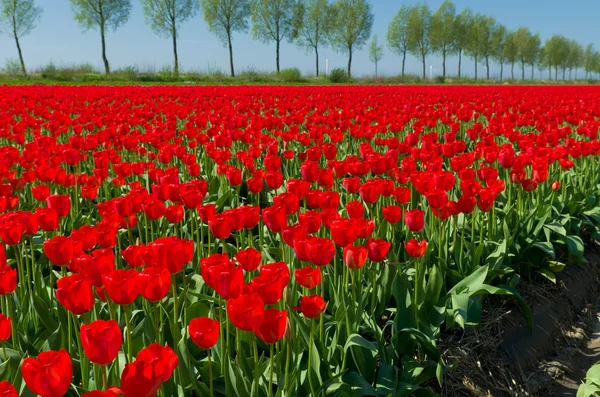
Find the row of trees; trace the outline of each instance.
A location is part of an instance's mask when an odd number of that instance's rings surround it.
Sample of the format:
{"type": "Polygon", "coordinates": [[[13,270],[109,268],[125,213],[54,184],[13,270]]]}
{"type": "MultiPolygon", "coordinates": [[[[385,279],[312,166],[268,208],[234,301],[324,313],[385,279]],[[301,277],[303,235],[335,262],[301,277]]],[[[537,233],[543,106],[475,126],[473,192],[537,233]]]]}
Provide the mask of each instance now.
{"type": "MultiPolygon", "coordinates": [[[[235,76],[232,39],[234,33],[248,32],[251,26],[253,38],[266,43],[274,43],[276,52],[276,70],[280,72],[280,44],[286,40],[315,53],[316,72],[319,76],[319,49],[326,45],[348,55],[347,71],[350,76],[354,52],[362,48],[370,36],[374,19],[369,0],[242,0],[140,0],[146,21],[155,33],[172,40],[175,76],[179,73],[177,42],[179,26],[195,16],[200,9],[209,29],[229,50],[231,76],[235,76]]],[[[387,43],[392,52],[402,57],[401,73],[404,77],[406,56],[411,54],[421,59],[423,79],[426,73],[426,56],[437,53],[442,59],[442,76],[446,77],[446,59],[451,56],[458,56],[458,75],[460,79],[463,54],[474,60],[474,77],[478,78],[478,65],[485,64],[486,78],[490,78],[490,62],[497,62],[500,66],[500,79],[503,79],[504,65],[510,65],[513,80],[515,63],[521,67],[521,78],[525,80],[525,69],[530,66],[532,79],[536,64],[540,70],[545,69],[557,79],[560,71],[564,80],[568,69],[570,79],[573,71],[583,68],[587,75],[600,72],[600,54],[590,45],[584,48],[576,42],[559,35],[553,36],[542,45],[540,37],[523,27],[511,32],[492,17],[474,13],[468,8],[457,14],[455,4],[447,0],[434,12],[424,3],[412,6],[403,5],[387,28],[387,43]]],[[[94,29],[99,31],[102,45],[102,57],[106,74],[111,73],[106,48],[106,32],[117,29],[129,20],[132,7],[131,0],[70,0],[75,19],[84,30],[94,29]]],[[[34,29],[42,14],[42,9],[35,5],[35,0],[0,0],[0,31],[14,37],[23,74],[26,70],[19,39],[34,29]]],[[[383,56],[383,48],[374,36],[369,46],[369,56],[376,66],[383,56]]]]}
{"type": "MultiPolygon", "coordinates": [[[[276,70],[280,72],[280,45],[285,40],[314,51],[316,60],[316,73],[319,74],[319,49],[326,44],[348,54],[348,74],[351,74],[352,54],[362,47],[370,36],[373,23],[373,14],[368,0],[337,0],[331,4],[326,0],[140,0],[146,21],[156,34],[172,39],[175,75],[179,74],[179,63],[177,45],[178,32],[181,25],[196,15],[200,9],[208,27],[229,49],[231,76],[235,76],[232,39],[234,33],[248,32],[251,21],[253,38],[266,43],[276,43],[276,70]]],[[[70,0],[75,19],[85,31],[92,29],[99,31],[102,45],[102,57],[106,74],[110,73],[110,64],[108,60],[106,46],[106,32],[117,29],[129,20],[132,7],[131,0],[70,0]]],[[[19,39],[33,30],[44,12],[35,4],[35,0],[0,0],[0,20],[2,32],[14,37],[18,49],[22,72],[27,74],[19,39]]]]}
{"type": "Polygon", "coordinates": [[[394,53],[402,57],[402,76],[404,76],[405,62],[407,53],[418,57],[422,62],[422,74],[425,79],[426,57],[431,54],[439,54],[442,59],[442,76],[446,77],[446,61],[449,56],[458,56],[458,77],[461,78],[461,67],[463,54],[468,56],[474,60],[474,79],[478,79],[478,65],[485,64],[486,70],[486,78],[490,79],[490,62],[497,62],[500,66],[500,80],[503,79],[504,67],[507,63],[511,68],[511,78],[514,79],[514,64],[520,65],[521,79],[525,79],[526,67],[531,67],[531,78],[533,80],[535,65],[541,70],[547,68],[550,80],[554,68],[554,78],[558,79],[560,69],[563,80],[568,69],[570,80],[574,69],[576,79],[577,69],[584,68],[587,77],[592,73],[600,73],[600,62],[598,53],[590,43],[584,50],[581,45],[560,35],[554,35],[542,45],[539,34],[532,34],[528,28],[522,27],[514,31],[510,31],[492,17],[480,14],[474,14],[468,7],[457,14],[455,5],[451,1],[447,0],[433,13],[426,3],[413,6],[403,5],[389,25],[387,33],[387,44],[394,53]]]}

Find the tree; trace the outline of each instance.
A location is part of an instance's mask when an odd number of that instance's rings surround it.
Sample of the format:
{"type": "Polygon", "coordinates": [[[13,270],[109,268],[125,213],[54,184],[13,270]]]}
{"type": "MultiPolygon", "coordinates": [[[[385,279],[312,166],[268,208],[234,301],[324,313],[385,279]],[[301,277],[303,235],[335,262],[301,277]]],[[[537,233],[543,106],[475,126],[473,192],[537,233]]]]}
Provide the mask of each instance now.
{"type": "Polygon", "coordinates": [[[388,27],[386,38],[388,47],[396,54],[402,56],[402,81],[404,81],[406,55],[408,48],[408,37],[407,33],[408,23],[408,18],[410,11],[409,7],[403,5],[393,19],[388,27]]]}
{"type": "Polygon", "coordinates": [[[105,34],[107,30],[111,29],[115,30],[128,21],[132,6],[130,0],[70,0],[75,19],[85,31],[92,29],[99,29],[101,38],[102,56],[106,74],[110,74],[110,67],[106,52],[106,45],[105,34]]]}
{"type": "Polygon", "coordinates": [[[414,6],[410,11],[408,19],[407,31],[408,39],[408,48],[409,52],[416,56],[421,58],[422,64],[422,76],[424,80],[426,76],[426,56],[429,52],[431,48],[431,44],[429,38],[429,30],[431,22],[431,11],[426,3],[414,6]]]}
{"type": "Polygon", "coordinates": [[[332,15],[335,21],[330,32],[329,41],[333,48],[341,52],[348,53],[348,76],[351,76],[351,68],[353,51],[362,48],[370,36],[373,24],[374,17],[371,8],[371,3],[367,0],[337,0],[332,6],[332,15]]]}
{"type": "Polygon", "coordinates": [[[467,40],[465,49],[468,55],[472,57],[474,61],[474,77],[476,81],[478,77],[478,66],[479,58],[482,54],[485,47],[489,50],[489,44],[491,41],[491,23],[492,19],[481,14],[477,14],[472,18],[471,26],[468,31],[467,40]]]}
{"type": "Polygon", "coordinates": [[[479,47],[479,51],[481,55],[485,60],[486,68],[486,79],[489,80],[490,79],[489,68],[489,61],[490,57],[494,54],[493,39],[494,33],[497,28],[497,22],[493,17],[483,16],[478,17],[478,23],[480,24],[479,31],[479,36],[478,40],[479,47]]]}
{"type": "Polygon", "coordinates": [[[564,54],[564,41],[562,37],[557,35],[553,35],[550,39],[546,40],[544,47],[544,52],[548,66],[550,69],[554,68],[555,72],[555,80],[558,80],[558,69],[562,63],[562,58],[564,54]]]}
{"type": "Polygon", "coordinates": [[[176,79],[179,75],[179,65],[177,47],[178,28],[180,24],[193,17],[197,11],[197,4],[195,0],[140,0],[143,6],[146,21],[159,36],[172,38],[174,58],[174,72],[176,79]]]}
{"type": "Polygon", "coordinates": [[[587,80],[589,75],[593,70],[593,68],[594,58],[595,52],[593,44],[588,44],[586,47],[584,54],[584,69],[586,74],[585,77],[587,80]]]}
{"type": "Polygon", "coordinates": [[[454,43],[455,51],[458,55],[458,78],[461,79],[461,73],[462,53],[467,49],[468,45],[470,39],[473,21],[473,15],[471,9],[464,9],[456,18],[454,32],[455,36],[454,43]]]}
{"type": "Polygon", "coordinates": [[[294,0],[253,0],[251,16],[253,26],[252,29],[254,38],[260,40],[265,43],[276,42],[276,68],[278,74],[280,71],[280,44],[285,38],[294,39],[296,35],[294,28],[294,15],[297,8],[297,2],[294,0]]]}
{"type": "Polygon", "coordinates": [[[503,78],[503,68],[506,57],[504,50],[504,47],[506,43],[507,33],[507,28],[503,25],[498,25],[494,31],[492,35],[491,42],[491,56],[493,60],[497,61],[500,65],[500,82],[503,78]]]}
{"type": "Polygon", "coordinates": [[[517,59],[518,55],[518,50],[516,40],[516,32],[509,32],[506,38],[503,50],[506,61],[511,64],[511,80],[514,80],[514,65],[517,59]]]}
{"type": "Polygon", "coordinates": [[[22,36],[29,34],[36,26],[44,11],[40,7],[36,6],[34,0],[0,0],[0,33],[3,33],[14,38],[18,52],[22,71],[23,74],[27,74],[21,47],[19,40],[22,36]]]}
{"type": "Polygon", "coordinates": [[[333,19],[331,14],[331,10],[327,0],[302,0],[296,16],[297,32],[297,44],[302,47],[314,50],[315,56],[316,76],[319,77],[319,46],[327,44],[327,37],[331,28],[333,19]]]}
{"type": "Polygon", "coordinates": [[[455,28],[456,12],[454,3],[448,0],[445,0],[435,13],[431,16],[431,23],[429,33],[432,51],[435,53],[441,53],[442,57],[442,75],[444,79],[446,75],[446,59],[447,55],[451,54],[456,37],[455,32],[455,28]]]}
{"type": "Polygon", "coordinates": [[[534,78],[534,71],[535,63],[539,61],[541,54],[541,40],[539,34],[534,34],[536,35],[531,36],[528,44],[526,57],[526,61],[531,67],[531,80],[535,79],[534,78]]]}
{"type": "Polygon", "coordinates": [[[233,57],[232,36],[233,32],[246,32],[248,29],[248,20],[251,10],[251,6],[249,0],[201,0],[201,6],[204,18],[209,28],[229,49],[230,69],[231,78],[235,76],[233,57]]]}
{"type": "Polygon", "coordinates": [[[584,57],[584,51],[580,44],[573,40],[570,40],[568,45],[567,66],[569,69],[569,80],[572,80],[572,72],[575,68],[575,80],[577,75],[577,69],[583,65],[584,57]]]}
{"type": "Polygon", "coordinates": [[[376,35],[374,35],[369,45],[369,57],[372,62],[374,62],[375,66],[375,75],[377,78],[378,74],[378,69],[377,71],[378,62],[382,59],[383,55],[383,46],[379,45],[378,40],[376,35]]]}
{"type": "Polygon", "coordinates": [[[520,27],[515,33],[515,42],[517,46],[517,56],[521,63],[522,75],[522,80],[526,79],[525,78],[525,65],[527,61],[530,44],[532,37],[531,33],[528,28],[520,27]]]}

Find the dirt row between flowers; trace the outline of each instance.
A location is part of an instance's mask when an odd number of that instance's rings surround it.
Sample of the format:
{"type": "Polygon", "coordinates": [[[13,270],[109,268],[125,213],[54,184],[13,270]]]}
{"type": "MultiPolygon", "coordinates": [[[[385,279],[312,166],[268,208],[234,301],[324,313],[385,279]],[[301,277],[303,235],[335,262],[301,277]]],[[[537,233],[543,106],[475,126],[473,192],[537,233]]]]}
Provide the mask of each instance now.
{"type": "Polygon", "coordinates": [[[568,263],[564,271],[558,275],[556,284],[546,281],[521,282],[517,288],[531,309],[533,316],[533,332],[530,331],[517,305],[511,300],[494,297],[489,303],[481,323],[477,328],[448,334],[440,341],[439,346],[447,363],[455,365],[446,375],[444,387],[439,391],[442,396],[574,396],[589,367],[600,360],[600,308],[597,304],[600,294],[600,244],[594,243],[586,247],[587,264],[581,265],[568,263]]]}

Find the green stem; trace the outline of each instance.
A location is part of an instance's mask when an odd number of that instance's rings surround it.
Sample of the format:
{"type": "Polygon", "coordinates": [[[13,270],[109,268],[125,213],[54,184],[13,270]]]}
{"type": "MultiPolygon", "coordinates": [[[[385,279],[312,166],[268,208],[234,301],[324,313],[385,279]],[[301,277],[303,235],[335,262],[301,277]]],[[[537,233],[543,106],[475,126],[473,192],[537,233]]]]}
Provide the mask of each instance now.
{"type": "Polygon", "coordinates": [[[127,330],[127,353],[128,361],[126,362],[131,363],[133,360],[133,355],[132,336],[132,332],[130,322],[130,317],[129,308],[130,307],[127,306],[123,307],[127,330]]]}
{"type": "Polygon", "coordinates": [[[272,390],[273,384],[273,356],[274,358],[273,344],[271,344],[270,347],[270,357],[269,362],[270,360],[269,367],[269,396],[273,396],[273,388],[272,390]]]}
{"type": "Polygon", "coordinates": [[[312,379],[311,371],[312,363],[312,353],[314,341],[314,320],[310,320],[311,323],[310,330],[309,355],[308,360],[308,371],[307,375],[308,377],[311,394],[312,397],[316,397],[316,395],[312,379]]]}
{"type": "Polygon", "coordinates": [[[211,353],[211,349],[208,349],[207,352],[208,361],[209,381],[209,386],[210,396],[213,396],[213,381],[212,366],[211,353]]]}

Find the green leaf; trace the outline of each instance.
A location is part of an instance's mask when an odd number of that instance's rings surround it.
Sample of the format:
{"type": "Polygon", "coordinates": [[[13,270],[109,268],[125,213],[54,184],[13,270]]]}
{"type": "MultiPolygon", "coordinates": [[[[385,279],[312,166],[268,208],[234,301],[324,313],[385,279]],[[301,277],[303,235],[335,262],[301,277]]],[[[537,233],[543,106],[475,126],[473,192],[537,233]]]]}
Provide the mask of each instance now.
{"type": "Polygon", "coordinates": [[[33,305],[36,312],[42,321],[45,327],[52,332],[53,332],[58,328],[58,324],[51,315],[51,311],[47,305],[42,299],[42,298],[36,295],[33,295],[33,305]]]}
{"type": "Polygon", "coordinates": [[[377,345],[367,340],[359,334],[351,334],[349,337],[344,347],[344,352],[346,355],[350,353],[352,355],[355,366],[360,374],[366,379],[373,382],[375,378],[375,372],[377,369],[377,353],[378,355],[377,345]]]}
{"type": "Polygon", "coordinates": [[[343,376],[343,380],[350,386],[354,393],[354,396],[361,397],[382,396],[382,393],[376,390],[361,376],[356,372],[352,371],[343,376]]]}
{"type": "Polygon", "coordinates": [[[540,268],[536,270],[536,274],[537,273],[541,275],[553,283],[556,284],[556,277],[554,273],[550,269],[546,268],[540,268]]]}
{"type": "Polygon", "coordinates": [[[555,257],[555,251],[552,243],[550,242],[546,242],[538,241],[531,245],[532,248],[537,248],[539,249],[549,256],[553,258],[555,257]]]}

